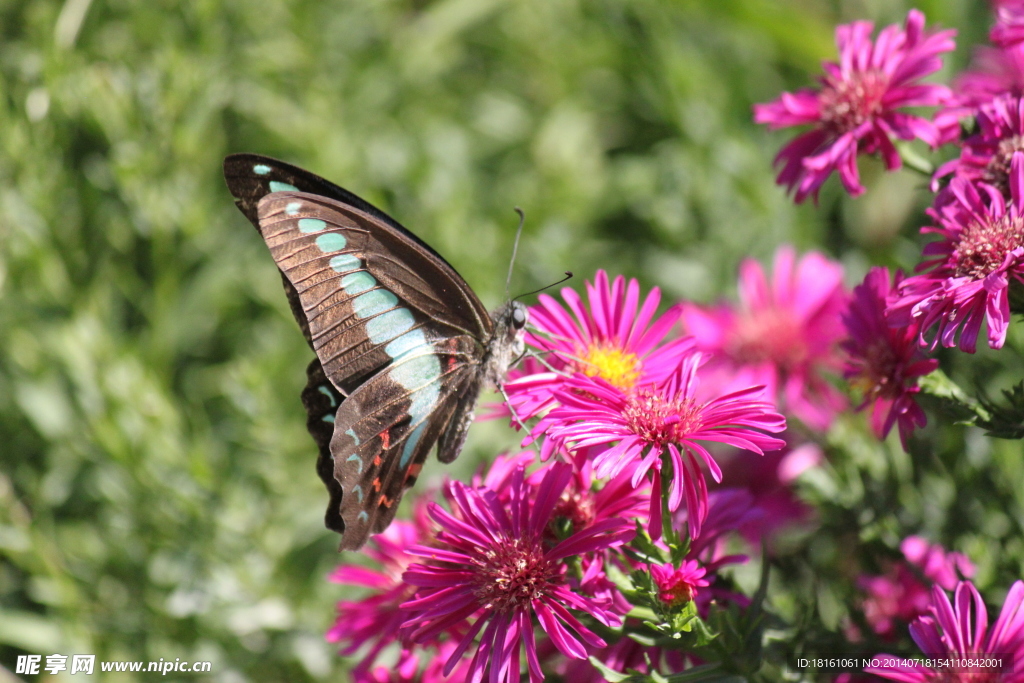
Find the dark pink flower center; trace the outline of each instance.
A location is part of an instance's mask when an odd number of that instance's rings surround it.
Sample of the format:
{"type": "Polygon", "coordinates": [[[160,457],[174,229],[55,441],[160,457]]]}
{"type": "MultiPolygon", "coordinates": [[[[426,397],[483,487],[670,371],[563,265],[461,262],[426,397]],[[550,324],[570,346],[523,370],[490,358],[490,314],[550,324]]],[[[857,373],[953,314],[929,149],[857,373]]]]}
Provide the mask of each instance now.
{"type": "Polygon", "coordinates": [[[955,277],[970,277],[976,280],[981,279],[1000,268],[1007,254],[1016,249],[1024,246],[1024,219],[1007,214],[1000,218],[984,222],[971,222],[961,232],[956,249],[953,254],[955,260],[954,273],[955,277]]]}
{"type": "Polygon", "coordinates": [[[860,373],[849,379],[852,385],[864,393],[866,397],[872,397],[897,398],[903,390],[902,367],[902,360],[897,356],[888,340],[878,339],[871,343],[862,350],[863,360],[860,364],[860,373]]]}
{"type": "Polygon", "coordinates": [[[769,362],[784,370],[798,366],[808,358],[808,350],[802,334],[803,327],[799,320],[788,310],[768,308],[752,312],[738,320],[726,344],[726,353],[739,364],[754,364],[769,362]]]}
{"type": "Polygon", "coordinates": [[[1024,136],[1016,135],[1000,141],[998,146],[982,175],[983,181],[1001,190],[1004,195],[1008,195],[1009,177],[1012,157],[1015,152],[1024,150],[1024,136]]]}
{"type": "Polygon", "coordinates": [[[825,126],[840,135],[851,131],[879,114],[883,111],[883,98],[889,87],[889,77],[881,71],[875,70],[855,71],[842,80],[827,79],[825,87],[818,94],[821,120],[825,126]]]}
{"type": "Polygon", "coordinates": [[[659,394],[647,389],[641,389],[630,396],[623,415],[631,431],[649,443],[665,444],[670,443],[678,443],[701,429],[703,425],[700,405],[690,398],[678,398],[671,400],[666,400],[659,394]]]}
{"type": "Polygon", "coordinates": [[[594,520],[594,509],[593,498],[589,491],[585,492],[575,491],[570,486],[562,495],[554,510],[553,519],[562,518],[569,520],[574,533],[588,526],[594,520]]]}
{"type": "Polygon", "coordinates": [[[485,551],[474,563],[475,579],[475,594],[482,604],[499,613],[509,613],[528,608],[533,600],[542,597],[559,582],[560,575],[556,563],[546,558],[539,542],[520,539],[509,539],[485,551]]]}

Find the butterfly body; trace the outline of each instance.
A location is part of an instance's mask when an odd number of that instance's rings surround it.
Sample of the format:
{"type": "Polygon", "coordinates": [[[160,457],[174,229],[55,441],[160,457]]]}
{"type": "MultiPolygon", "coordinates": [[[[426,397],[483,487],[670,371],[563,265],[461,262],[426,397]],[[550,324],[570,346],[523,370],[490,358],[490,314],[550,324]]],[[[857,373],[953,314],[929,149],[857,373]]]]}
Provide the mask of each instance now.
{"type": "Polygon", "coordinates": [[[310,173],[275,160],[254,155],[233,155],[225,160],[225,177],[239,207],[259,230],[282,274],[292,311],[317,357],[307,369],[308,383],[302,397],[309,416],[308,427],[320,450],[317,470],[331,494],[325,524],[342,534],[341,549],[356,549],[391,522],[404,489],[414,483],[424,461],[436,443],[441,462],[454,461],[463,446],[479,393],[485,384],[500,384],[513,360],[522,353],[526,308],[512,301],[489,315],[473,291],[441,256],[385,214],[354,195],[310,173]]]}

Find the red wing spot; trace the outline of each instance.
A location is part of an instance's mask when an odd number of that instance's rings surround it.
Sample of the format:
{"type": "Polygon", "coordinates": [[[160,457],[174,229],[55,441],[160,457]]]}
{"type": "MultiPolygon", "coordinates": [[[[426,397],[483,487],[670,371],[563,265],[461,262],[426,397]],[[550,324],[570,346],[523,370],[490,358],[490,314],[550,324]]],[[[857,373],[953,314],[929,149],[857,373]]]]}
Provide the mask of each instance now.
{"type": "Polygon", "coordinates": [[[385,495],[381,495],[378,501],[378,505],[381,505],[387,508],[390,508],[394,501],[393,501],[385,495]]]}
{"type": "Polygon", "coordinates": [[[382,460],[381,462],[380,454],[378,454],[374,456],[373,465],[376,467],[380,467],[382,460]]]}
{"type": "Polygon", "coordinates": [[[422,464],[412,464],[408,468],[406,476],[407,479],[411,477],[416,478],[422,469],[422,464]]]}
{"type": "Polygon", "coordinates": [[[376,478],[373,483],[372,485],[375,492],[379,492],[381,488],[381,482],[380,478],[376,478]]]}
{"type": "MultiPolygon", "coordinates": [[[[389,430],[384,430],[380,435],[382,442],[382,449],[386,451],[389,447],[390,441],[390,437],[389,430]]],[[[379,462],[375,464],[379,464],[379,462]]]]}
{"type": "Polygon", "coordinates": [[[456,367],[458,362],[455,356],[450,356],[448,362],[448,372],[454,371],[456,367]]]}

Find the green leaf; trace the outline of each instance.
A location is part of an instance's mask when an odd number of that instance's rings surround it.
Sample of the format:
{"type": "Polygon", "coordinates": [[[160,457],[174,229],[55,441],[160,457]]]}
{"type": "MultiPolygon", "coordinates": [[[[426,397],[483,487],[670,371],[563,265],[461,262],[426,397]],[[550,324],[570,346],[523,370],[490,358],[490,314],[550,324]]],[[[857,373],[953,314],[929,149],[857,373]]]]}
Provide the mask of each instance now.
{"type": "Polygon", "coordinates": [[[937,369],[928,375],[919,378],[918,383],[923,393],[940,399],[944,407],[955,415],[960,423],[967,424],[973,424],[978,420],[987,420],[991,417],[985,407],[965,393],[962,388],[941,371],[937,369]]]}
{"type": "Polygon", "coordinates": [[[1002,392],[1005,403],[1000,405],[984,396],[979,396],[979,401],[989,414],[987,419],[979,418],[976,425],[987,430],[987,435],[1004,439],[1024,439],[1024,380],[1010,389],[1002,392]]]}

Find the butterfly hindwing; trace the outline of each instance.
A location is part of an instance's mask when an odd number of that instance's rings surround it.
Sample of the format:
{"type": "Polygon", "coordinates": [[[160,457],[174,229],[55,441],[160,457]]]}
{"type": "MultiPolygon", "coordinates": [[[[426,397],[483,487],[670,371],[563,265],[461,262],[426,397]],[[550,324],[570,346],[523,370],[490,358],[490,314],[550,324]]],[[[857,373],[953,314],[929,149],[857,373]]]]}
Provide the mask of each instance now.
{"type": "Polygon", "coordinates": [[[460,397],[473,382],[477,360],[474,339],[460,336],[410,349],[396,359],[386,370],[371,378],[352,393],[337,413],[331,449],[335,465],[335,478],[342,486],[341,514],[345,528],[341,548],[346,549],[359,548],[369,534],[381,531],[391,522],[405,488],[413,484],[427,455],[450,424],[457,419],[460,397]]]}
{"type": "Polygon", "coordinates": [[[330,529],[340,533],[345,530],[340,514],[340,508],[343,492],[341,485],[334,477],[334,460],[330,446],[334,433],[336,414],[344,398],[327,377],[318,358],[314,357],[307,369],[307,384],[302,393],[302,401],[307,413],[307,428],[318,447],[317,472],[328,490],[330,498],[324,524],[330,529]]]}

